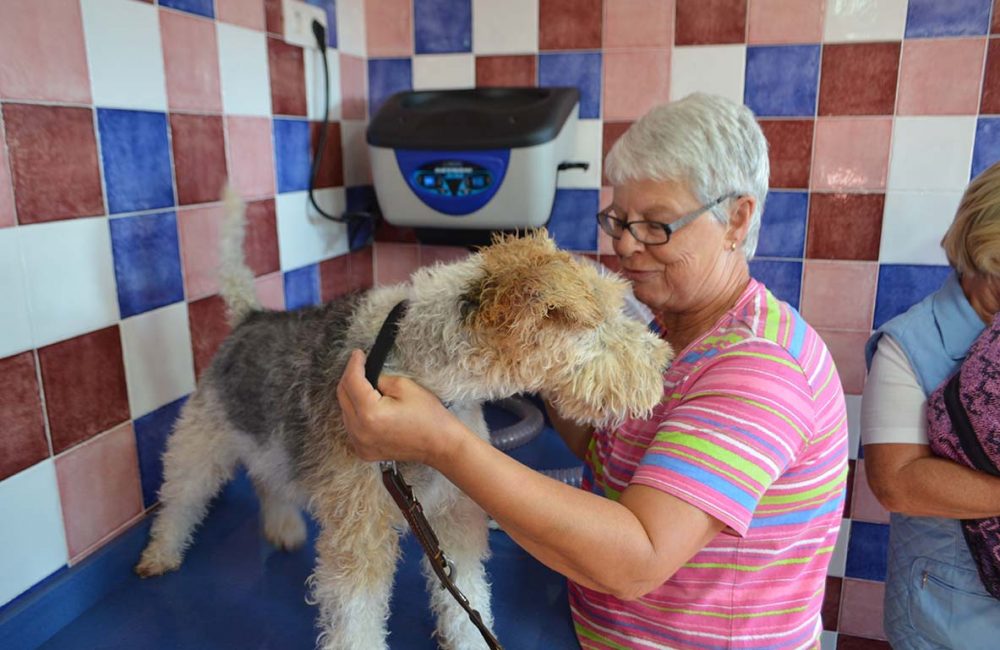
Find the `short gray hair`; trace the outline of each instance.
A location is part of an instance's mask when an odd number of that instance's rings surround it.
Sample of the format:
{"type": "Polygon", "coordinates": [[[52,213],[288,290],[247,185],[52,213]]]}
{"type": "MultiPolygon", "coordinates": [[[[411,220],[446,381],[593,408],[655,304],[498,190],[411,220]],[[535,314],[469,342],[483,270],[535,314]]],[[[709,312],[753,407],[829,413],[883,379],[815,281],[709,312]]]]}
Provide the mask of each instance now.
{"type": "MultiPolygon", "coordinates": [[[[683,182],[705,204],[729,194],[752,195],[757,200],[743,248],[746,258],[751,260],[756,250],[769,177],[768,144],[750,108],[722,97],[696,92],[677,101],[655,107],[633,124],[611,149],[605,161],[605,174],[614,186],[630,181],[648,180],[683,182]]],[[[711,211],[722,224],[728,223],[727,201],[711,211]]]]}

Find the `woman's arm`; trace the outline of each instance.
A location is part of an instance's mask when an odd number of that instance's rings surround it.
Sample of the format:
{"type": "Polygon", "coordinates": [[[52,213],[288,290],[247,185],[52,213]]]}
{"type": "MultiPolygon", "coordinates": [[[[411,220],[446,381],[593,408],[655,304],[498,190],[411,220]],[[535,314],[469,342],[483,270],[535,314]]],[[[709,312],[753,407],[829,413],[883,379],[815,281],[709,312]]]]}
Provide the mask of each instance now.
{"type": "Polygon", "coordinates": [[[594,432],[594,428],[588,425],[581,425],[569,419],[563,418],[548,401],[544,401],[546,412],[553,427],[573,454],[582,460],[585,458],[590,442],[594,432]]]}
{"type": "Polygon", "coordinates": [[[354,352],[338,388],[338,395],[355,450],[365,460],[394,459],[416,461],[435,467],[495,518],[514,540],[543,563],[581,585],[624,599],[635,599],[659,586],[722,530],[724,524],[687,503],[658,490],[641,486],[628,487],[617,502],[571,487],[533,471],[478,438],[444,408],[437,398],[411,381],[397,377],[382,377],[379,382],[380,395],[363,377],[363,354],[354,352]]]}

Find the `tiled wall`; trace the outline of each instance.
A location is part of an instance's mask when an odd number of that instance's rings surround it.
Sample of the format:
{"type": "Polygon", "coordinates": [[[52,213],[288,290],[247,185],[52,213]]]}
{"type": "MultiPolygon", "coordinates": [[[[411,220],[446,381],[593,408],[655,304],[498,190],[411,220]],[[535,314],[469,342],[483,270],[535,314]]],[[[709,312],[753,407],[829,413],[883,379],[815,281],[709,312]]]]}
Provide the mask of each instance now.
{"type": "MultiPolygon", "coordinates": [[[[0,601],[0,606],[48,575],[83,558],[137,519],[156,501],[162,444],[183,402],[227,330],[215,272],[222,183],[229,177],[248,203],[247,255],[262,303],[279,310],[318,302],[372,282],[372,249],[364,232],[351,231],[308,212],[306,194],[311,152],[316,145],[322,111],[322,64],[318,53],[284,43],[278,0],[0,0],[0,601]]],[[[362,15],[361,2],[340,1],[343,21],[332,0],[316,1],[328,14],[332,126],[316,199],[329,211],[339,212],[369,195],[365,157],[355,152],[363,143],[366,91],[363,28],[339,35],[336,25],[362,15]]]]}
{"type": "MultiPolygon", "coordinates": [[[[268,0],[60,0],[0,0],[0,324],[0,604],[69,561],[80,559],[140,515],[155,497],[159,449],[179,407],[225,330],[213,275],[219,183],[227,174],[250,201],[249,256],[264,304],[291,307],[327,298],[351,287],[402,279],[418,265],[463,254],[453,249],[417,245],[409,230],[380,226],[374,246],[347,255],[349,234],[306,213],[303,191],[319,107],[320,64],[315,55],[281,42],[279,1],[268,0]]],[[[771,146],[773,176],[754,273],[803,312],[830,345],[850,396],[852,489],[828,584],[824,648],[886,647],[879,642],[888,519],[867,488],[858,448],[858,399],[864,380],[862,345],[872,329],[935,288],[947,272],[938,243],[969,177],[1000,157],[1000,41],[991,0],[316,0],[336,25],[330,36],[333,120],[332,163],[324,172],[322,199],[337,208],[371,202],[371,180],[363,138],[366,121],[384,98],[396,90],[491,85],[577,85],[582,97],[576,157],[593,166],[561,175],[550,228],[563,246],[615,261],[591,217],[611,196],[599,170],[603,154],[632,121],[657,103],[701,89],[744,101],[757,113],[771,146]]]]}

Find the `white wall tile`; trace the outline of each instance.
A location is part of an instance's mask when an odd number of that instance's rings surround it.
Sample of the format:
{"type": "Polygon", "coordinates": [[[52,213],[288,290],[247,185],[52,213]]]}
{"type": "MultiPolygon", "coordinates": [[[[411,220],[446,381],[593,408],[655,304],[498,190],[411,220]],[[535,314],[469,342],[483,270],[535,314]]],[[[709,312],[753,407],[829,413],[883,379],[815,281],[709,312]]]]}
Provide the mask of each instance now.
{"type": "Polygon", "coordinates": [[[266,36],[260,32],[222,23],[217,23],[218,41],[220,64],[220,78],[224,112],[228,114],[271,116],[271,100],[266,36]]]}
{"type": "Polygon", "coordinates": [[[947,258],[940,244],[941,239],[952,222],[961,199],[963,192],[958,190],[950,192],[888,192],[886,196],[879,259],[881,263],[898,264],[923,264],[948,265],[947,258]]]}
{"type": "Polygon", "coordinates": [[[345,186],[352,187],[372,184],[372,179],[368,146],[366,140],[366,122],[359,120],[343,120],[341,124],[341,131],[344,166],[345,186]]]}
{"type": "Polygon", "coordinates": [[[824,40],[830,42],[901,40],[904,34],[907,10],[907,0],[827,0],[824,27],[824,40]]]}
{"type": "Polygon", "coordinates": [[[133,420],[192,392],[195,387],[192,347],[189,329],[187,304],[182,302],[126,319],[121,323],[122,344],[131,413],[133,420]]]}
{"type": "Polygon", "coordinates": [[[969,181],[976,125],[976,117],[899,117],[895,118],[892,148],[887,185],[887,191],[900,190],[938,191],[963,190],[969,181]]]}
{"type": "Polygon", "coordinates": [[[366,56],[366,30],[364,10],[364,0],[336,0],[336,11],[338,38],[337,42],[340,51],[349,54],[362,57],[366,56]]]}
{"type": "Polygon", "coordinates": [[[851,519],[842,519],[841,529],[832,555],[828,571],[828,576],[840,577],[844,577],[846,566],[847,551],[851,525],[851,519]]]}
{"type": "MultiPolygon", "coordinates": [[[[346,226],[326,219],[316,214],[308,203],[308,193],[304,191],[281,194],[275,197],[280,261],[281,270],[294,269],[346,253],[349,249],[346,226]]],[[[332,214],[341,214],[347,205],[343,187],[315,191],[316,200],[324,210],[332,214]]]]}
{"type": "Polygon", "coordinates": [[[823,630],[820,638],[821,646],[821,650],[836,650],[838,641],[838,633],[833,631],[823,630]]]}
{"type": "Polygon", "coordinates": [[[28,308],[25,276],[20,253],[16,227],[0,229],[0,325],[0,359],[32,348],[32,339],[28,308]]]}
{"type": "Polygon", "coordinates": [[[861,429],[860,424],[861,396],[850,395],[845,396],[849,433],[849,459],[858,459],[861,429]]]}
{"type": "Polygon", "coordinates": [[[412,60],[413,90],[419,90],[475,88],[475,62],[472,54],[438,54],[436,55],[415,55],[412,60]]]}
{"type": "Polygon", "coordinates": [[[694,92],[704,92],[722,96],[743,104],[746,61],[746,47],[742,45],[722,45],[720,46],[697,46],[675,47],[671,54],[670,100],[680,99],[694,92]]]}
{"type": "Polygon", "coordinates": [[[601,187],[602,140],[603,132],[602,121],[597,119],[580,119],[577,123],[575,150],[570,162],[587,162],[591,165],[586,171],[578,169],[570,169],[558,173],[557,180],[557,188],[573,188],[596,189],[601,187]]]}
{"type": "Polygon", "coordinates": [[[502,2],[495,0],[473,0],[472,12],[473,20],[473,51],[477,54],[533,53],[538,51],[538,37],[539,33],[538,20],[539,13],[538,0],[506,0],[502,2]]]}
{"type": "Polygon", "coordinates": [[[105,107],[162,110],[167,108],[163,58],[157,9],[154,6],[130,0],[82,0],[82,16],[94,105],[105,107]]]}
{"type": "MultiPolygon", "coordinates": [[[[304,61],[308,118],[317,121],[322,119],[324,97],[323,64],[321,56],[315,48],[306,48],[304,52],[304,61]]],[[[328,47],[327,52],[327,58],[329,70],[329,119],[333,121],[341,120],[342,94],[340,72],[340,57],[337,50],[328,47]]]]}
{"type": "Polygon", "coordinates": [[[65,565],[68,557],[57,481],[53,461],[49,459],[39,463],[0,482],[0,544],[0,606],[10,601],[24,591],[65,565]]]}
{"type": "Polygon", "coordinates": [[[24,262],[30,319],[32,324],[34,346],[39,347],[111,325],[119,321],[119,314],[108,219],[98,218],[77,219],[17,227],[24,262]]]}

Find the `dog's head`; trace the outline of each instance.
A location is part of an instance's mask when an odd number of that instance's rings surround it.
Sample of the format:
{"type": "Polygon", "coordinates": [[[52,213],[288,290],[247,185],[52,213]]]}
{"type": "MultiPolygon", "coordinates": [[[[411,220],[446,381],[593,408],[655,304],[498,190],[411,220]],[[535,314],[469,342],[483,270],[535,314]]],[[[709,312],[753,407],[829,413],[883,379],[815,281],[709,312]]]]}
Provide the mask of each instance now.
{"type": "Polygon", "coordinates": [[[668,345],[638,322],[627,317],[622,309],[628,283],[615,275],[603,275],[595,268],[577,261],[569,253],[559,250],[543,229],[521,237],[501,237],[463,262],[424,270],[414,276],[415,303],[430,299],[435,306],[423,304],[420,311],[430,308],[450,312],[450,319],[443,315],[439,322],[449,322],[437,332],[424,331],[425,342],[438,337],[443,347],[439,356],[449,357],[435,369],[424,367],[433,377],[422,377],[444,399],[493,399],[521,392],[540,392],[565,416],[584,423],[605,424],[648,413],[662,398],[662,372],[673,356],[668,345]]]}

